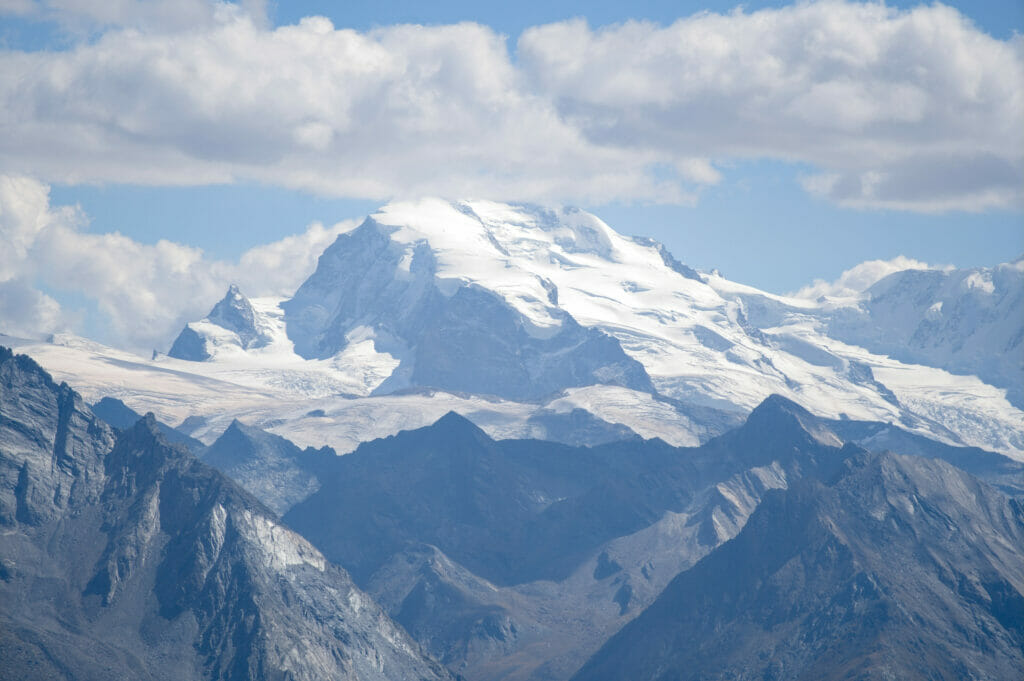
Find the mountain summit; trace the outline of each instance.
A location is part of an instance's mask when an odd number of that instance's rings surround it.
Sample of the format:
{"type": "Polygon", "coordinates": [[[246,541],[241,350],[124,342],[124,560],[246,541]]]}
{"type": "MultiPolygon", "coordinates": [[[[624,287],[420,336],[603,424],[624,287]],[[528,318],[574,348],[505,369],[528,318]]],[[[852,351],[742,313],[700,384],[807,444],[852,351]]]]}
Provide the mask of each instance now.
{"type": "Polygon", "coordinates": [[[265,346],[273,340],[259,318],[250,300],[243,295],[236,285],[231,285],[224,298],[215,305],[207,317],[198,322],[187,324],[175,341],[168,353],[170,357],[193,361],[202,361],[211,359],[219,346],[234,346],[241,350],[260,348],[265,346]]]}
{"type": "Polygon", "coordinates": [[[320,256],[316,269],[290,299],[247,299],[233,287],[204,320],[189,324],[175,343],[170,356],[211,364],[211,374],[238,380],[250,372],[253,386],[309,390],[311,398],[329,395],[380,396],[435,391],[538,405],[556,414],[582,408],[608,424],[660,436],[673,428],[689,431],[675,443],[695,444],[723,431],[773,393],[810,406],[818,416],[895,423],[927,436],[1024,456],[1024,414],[1007,401],[1007,390],[904,361],[922,361],[959,371],[971,366],[967,350],[957,350],[955,363],[945,362],[945,351],[900,353],[910,327],[881,322],[905,310],[943,319],[942,347],[958,348],[974,299],[992,302],[983,317],[993,322],[978,353],[1009,356],[1009,360],[976,364],[989,381],[999,367],[1017,367],[1020,343],[996,351],[989,346],[1024,334],[1024,297],[1011,295],[1015,266],[1000,267],[996,274],[907,273],[876,284],[862,301],[813,301],[772,295],[690,269],[652,239],[624,237],[593,215],[579,210],[469,201],[424,200],[389,204],[343,234],[320,256]],[[606,416],[608,406],[625,399],[631,407],[606,416]],[[921,312],[918,299],[945,301],[921,312]],[[954,304],[951,297],[963,288],[965,298],[954,304]],[[549,410],[547,403],[560,398],[567,402],[549,410]]]}
{"type": "Polygon", "coordinates": [[[572,220],[522,212],[513,226],[500,221],[491,205],[425,202],[412,207],[392,206],[367,219],[361,226],[341,236],[319,259],[317,270],[283,306],[288,336],[298,354],[308,359],[322,359],[342,353],[354,339],[372,339],[376,350],[397,358],[400,364],[376,392],[387,392],[415,385],[522,400],[536,399],[565,388],[603,383],[649,392],[654,389],[642,364],[624,353],[619,341],[602,329],[583,326],[559,304],[559,289],[545,274],[539,260],[559,256],[567,267],[571,258],[598,253],[611,255],[610,230],[575,213],[572,220]]]}

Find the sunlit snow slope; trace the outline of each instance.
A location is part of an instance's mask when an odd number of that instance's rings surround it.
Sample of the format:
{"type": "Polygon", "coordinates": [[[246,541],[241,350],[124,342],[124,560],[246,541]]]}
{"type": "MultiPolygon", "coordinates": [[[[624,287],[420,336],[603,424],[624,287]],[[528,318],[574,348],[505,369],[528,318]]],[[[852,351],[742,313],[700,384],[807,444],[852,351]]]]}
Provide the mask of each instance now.
{"type": "MultiPolygon", "coordinates": [[[[172,422],[193,414],[206,415],[208,434],[238,416],[307,444],[344,444],[427,423],[452,407],[497,436],[545,436],[538,417],[585,412],[605,424],[623,424],[644,437],[659,436],[677,444],[692,444],[716,432],[774,392],[784,395],[827,417],[890,421],[943,440],[986,447],[1024,458],[1024,413],[1007,401],[1006,388],[911,361],[964,370],[964,364],[944,364],[941,353],[898,353],[904,328],[870,305],[871,297],[842,303],[781,298],[686,268],[653,241],[622,236],[593,215],[573,209],[550,210],[480,201],[458,202],[427,200],[389,205],[343,235],[321,257],[316,271],[289,300],[247,299],[234,288],[204,320],[186,326],[168,357],[134,361],[135,373],[121,359],[117,386],[69,355],[72,349],[23,348],[51,371],[86,390],[113,391],[136,410],[174,408],[172,422]],[[132,396],[132,383],[153,385],[140,377],[156,371],[178,378],[193,374],[204,392],[186,406],[150,387],[132,396]],[[232,392],[212,387],[210,380],[239,387],[232,392]]],[[[999,307],[1011,331],[1024,328],[1019,295],[999,307]]],[[[1003,349],[1008,367],[1020,366],[1020,331],[1017,345],[1003,349]]],[[[891,288],[886,309],[900,310],[899,287],[891,288]]],[[[958,327],[947,325],[942,341],[953,348],[958,327]]],[[[908,297],[922,298],[917,287],[906,287],[908,297]]],[[[962,342],[984,344],[984,339],[968,336],[962,342]]]]}

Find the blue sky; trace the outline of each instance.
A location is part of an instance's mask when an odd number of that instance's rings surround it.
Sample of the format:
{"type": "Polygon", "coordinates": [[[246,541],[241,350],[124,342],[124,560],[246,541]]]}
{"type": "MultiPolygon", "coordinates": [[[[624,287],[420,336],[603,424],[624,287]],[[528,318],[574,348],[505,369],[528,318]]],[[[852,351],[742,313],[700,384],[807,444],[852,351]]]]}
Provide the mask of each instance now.
{"type": "MultiPolygon", "coordinates": [[[[532,26],[583,16],[593,27],[622,22],[631,19],[643,19],[665,24],[702,11],[728,12],[739,6],[748,11],[782,6],[790,3],[762,0],[749,2],[638,0],[630,2],[596,0],[588,2],[542,1],[514,3],[491,3],[444,1],[427,3],[415,0],[334,3],[306,0],[273,3],[269,12],[276,23],[292,23],[309,14],[322,14],[331,18],[336,25],[364,29],[396,23],[452,23],[460,21],[475,21],[489,25],[512,37],[532,26]]],[[[1024,4],[1015,0],[981,0],[974,2],[946,2],[969,16],[988,33],[1001,38],[1009,37],[1015,31],[1024,31],[1024,4]]],[[[888,6],[908,8],[928,3],[900,1],[889,1],[888,6]]]]}
{"type": "MultiPolygon", "coordinates": [[[[164,240],[202,249],[205,260],[235,261],[251,248],[369,212],[389,198],[428,193],[572,204],[591,210],[623,233],[654,236],[690,265],[771,291],[792,291],[816,279],[830,280],[859,262],[902,255],[935,264],[991,265],[1024,255],[1020,98],[1024,2],[959,2],[917,13],[909,39],[882,39],[907,17],[841,2],[799,7],[788,18],[768,12],[769,30],[749,18],[687,21],[674,33],[670,24],[701,12],[730,13],[732,2],[325,3],[273,2],[249,24],[200,0],[133,0],[116,13],[58,0],[0,1],[0,35],[9,72],[25,68],[29,85],[0,82],[0,94],[13,114],[0,150],[0,173],[37,179],[49,190],[47,211],[78,205],[74,229],[81,234],[128,236],[137,252],[164,240]],[[735,68],[705,36],[711,34],[748,61],[735,68]],[[331,24],[304,23],[289,35],[278,30],[312,15],[327,15],[331,24]],[[778,64],[779,71],[740,82],[753,65],[778,64]],[[819,31],[826,37],[823,45],[788,49],[819,31]],[[442,27],[460,21],[475,21],[488,28],[450,31],[442,27]],[[306,45],[334,36],[319,53],[306,54],[306,45]],[[692,40],[693,51],[676,54],[673,41],[692,40]],[[621,27],[630,18],[655,22],[646,28],[621,27]],[[404,22],[432,27],[412,32],[393,27],[404,22]],[[775,100],[774,79],[792,90],[775,100]],[[387,68],[401,58],[408,79],[387,68]],[[289,90],[294,74],[309,80],[289,90]]],[[[18,280],[89,318],[112,308],[100,284],[75,284],[23,267],[18,280]]],[[[786,2],[747,2],[742,12],[789,8],[786,2]]],[[[888,8],[913,9],[918,3],[890,2],[888,8]]]]}

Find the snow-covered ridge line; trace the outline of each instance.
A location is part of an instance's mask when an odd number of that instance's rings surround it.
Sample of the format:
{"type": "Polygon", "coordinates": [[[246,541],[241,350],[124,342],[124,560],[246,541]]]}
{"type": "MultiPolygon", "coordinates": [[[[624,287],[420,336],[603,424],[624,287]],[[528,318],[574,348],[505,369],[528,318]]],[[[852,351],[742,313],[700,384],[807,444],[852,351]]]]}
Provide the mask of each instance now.
{"type": "Polygon", "coordinates": [[[822,417],[893,422],[931,437],[1024,456],[1024,414],[1006,389],[967,374],[1001,371],[1011,380],[1024,372],[1020,341],[1024,334],[1024,266],[1009,265],[989,270],[897,272],[873,284],[858,301],[812,300],[768,294],[714,275],[699,276],[650,240],[623,237],[594,215],[572,209],[430,199],[390,204],[339,237],[320,257],[316,271],[290,299],[249,299],[232,288],[207,318],[186,327],[203,352],[127,361],[144,374],[155,368],[239,388],[188,400],[162,395],[127,376],[114,386],[97,371],[74,368],[66,357],[57,361],[70,376],[92,372],[80,383],[105,384],[138,410],[156,409],[124,388],[138,383],[142,399],[173,410],[175,423],[194,413],[207,417],[206,433],[237,416],[306,445],[331,444],[346,452],[353,443],[431,421],[453,407],[498,437],[546,436],[569,427],[612,427],[684,445],[705,439],[775,392],[807,406],[822,417]],[[988,361],[976,371],[967,371],[972,358],[988,361]]]}

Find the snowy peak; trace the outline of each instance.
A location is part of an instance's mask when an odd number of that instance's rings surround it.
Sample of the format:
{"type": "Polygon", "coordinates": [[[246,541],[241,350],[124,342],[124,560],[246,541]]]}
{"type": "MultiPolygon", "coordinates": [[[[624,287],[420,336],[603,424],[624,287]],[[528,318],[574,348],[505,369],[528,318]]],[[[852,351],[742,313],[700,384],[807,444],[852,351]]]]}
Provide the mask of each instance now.
{"type": "Polygon", "coordinates": [[[192,361],[207,361],[224,349],[242,351],[263,348],[274,340],[273,321],[256,309],[251,301],[242,294],[238,287],[232,284],[224,297],[212,309],[208,316],[201,321],[187,324],[175,341],[168,353],[170,357],[192,361]]]}
{"type": "Polygon", "coordinates": [[[256,325],[256,314],[250,302],[233,283],[224,298],[214,306],[207,318],[210,322],[230,331],[237,333],[243,346],[247,348],[262,340],[256,325]]]}
{"type": "MultiPolygon", "coordinates": [[[[559,282],[578,285],[598,274],[615,276],[609,270],[612,265],[631,273],[640,265],[660,279],[667,270],[679,269],[698,281],[700,276],[673,259],[664,247],[652,240],[633,239],[622,236],[594,215],[572,208],[548,208],[481,201],[450,202],[435,200],[389,204],[371,217],[377,224],[390,231],[389,239],[408,246],[428,244],[436,260],[436,275],[447,294],[460,284],[476,284],[497,293],[541,330],[559,326],[561,319],[558,309],[572,313],[558,297],[559,282]],[[574,272],[576,276],[565,277],[566,272],[574,272]]],[[[647,287],[651,281],[635,282],[638,287],[647,287]]],[[[621,291],[622,281],[615,280],[615,289],[621,291]]]]}
{"type": "Polygon", "coordinates": [[[991,384],[1008,389],[1007,398],[1018,407],[1024,407],[1024,305],[1024,269],[1014,262],[990,268],[939,270],[907,270],[888,275],[869,288],[858,306],[835,309],[828,321],[828,331],[833,336],[901,360],[942,367],[959,374],[975,374],[991,384]]]}
{"type": "Polygon", "coordinates": [[[372,339],[375,351],[397,358],[400,364],[376,392],[382,394],[409,387],[423,387],[533,401],[569,387],[606,384],[647,391],[654,389],[641,363],[626,355],[616,338],[598,329],[584,327],[558,305],[559,290],[539,265],[557,269],[571,254],[588,253],[606,263],[615,251],[610,228],[574,214],[565,225],[551,216],[489,204],[428,201],[415,204],[395,204],[368,218],[361,226],[341,236],[321,257],[316,271],[282,307],[288,335],[297,353],[308,359],[325,359],[346,351],[354,342],[372,339]]]}

